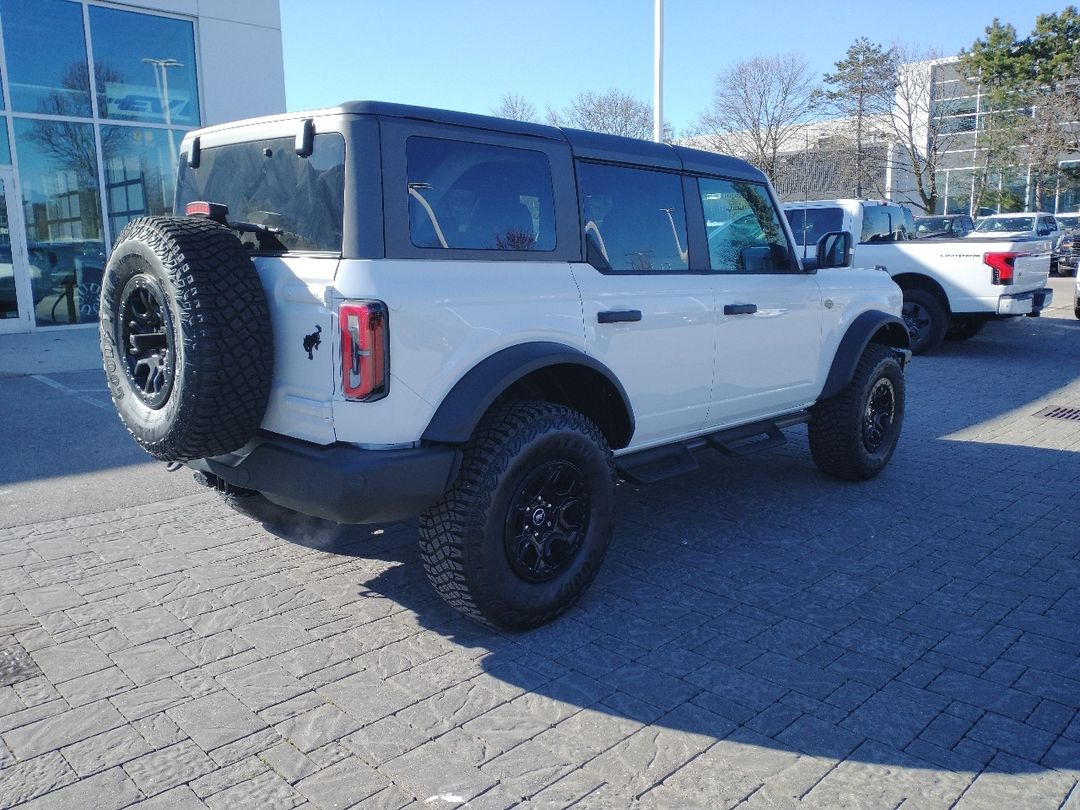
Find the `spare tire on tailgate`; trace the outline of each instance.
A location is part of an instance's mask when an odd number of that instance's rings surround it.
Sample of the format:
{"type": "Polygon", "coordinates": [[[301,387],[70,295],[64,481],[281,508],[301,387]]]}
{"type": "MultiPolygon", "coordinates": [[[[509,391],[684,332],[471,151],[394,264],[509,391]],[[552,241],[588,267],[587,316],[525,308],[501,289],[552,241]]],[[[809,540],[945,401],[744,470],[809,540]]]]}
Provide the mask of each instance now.
{"type": "Polygon", "coordinates": [[[243,446],[259,428],[268,401],[273,365],[273,341],[266,297],[255,268],[235,233],[210,219],[149,217],[133,220],[120,233],[103,276],[100,312],[100,341],[108,385],[120,418],[138,443],[154,457],[172,462],[226,454],[243,446]]]}

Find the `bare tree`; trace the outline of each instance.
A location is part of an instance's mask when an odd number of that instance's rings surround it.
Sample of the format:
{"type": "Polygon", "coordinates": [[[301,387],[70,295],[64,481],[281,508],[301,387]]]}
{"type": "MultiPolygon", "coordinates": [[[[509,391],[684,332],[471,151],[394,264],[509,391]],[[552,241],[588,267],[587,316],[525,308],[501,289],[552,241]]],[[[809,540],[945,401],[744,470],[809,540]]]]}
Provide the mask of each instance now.
{"type": "MultiPolygon", "coordinates": [[[[547,111],[547,122],[555,126],[566,126],[598,132],[647,140],[651,140],[653,135],[653,109],[650,103],[640,101],[629,94],[612,87],[603,93],[581,92],[561,111],[555,111],[549,107],[547,111]]],[[[665,124],[665,140],[671,140],[673,133],[669,125],[665,124]]]]}
{"type": "Polygon", "coordinates": [[[728,71],[717,76],[712,108],[700,117],[695,133],[706,148],[743,157],[762,170],[776,183],[780,180],[784,165],[780,158],[783,152],[801,149],[801,128],[817,105],[818,95],[805,58],[793,53],[771,57],[758,57],[738,63],[728,71]]]}
{"type": "Polygon", "coordinates": [[[503,94],[499,107],[492,109],[493,114],[500,117],[527,122],[538,122],[539,119],[535,105],[523,97],[510,92],[503,94]]]}

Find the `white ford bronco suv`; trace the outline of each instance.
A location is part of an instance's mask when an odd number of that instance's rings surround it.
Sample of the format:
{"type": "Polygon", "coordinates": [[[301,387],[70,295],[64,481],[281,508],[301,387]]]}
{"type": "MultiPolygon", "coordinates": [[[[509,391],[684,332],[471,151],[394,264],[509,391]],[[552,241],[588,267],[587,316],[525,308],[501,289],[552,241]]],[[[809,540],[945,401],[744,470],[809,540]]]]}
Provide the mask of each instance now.
{"type": "Polygon", "coordinates": [[[452,605],[480,622],[506,629],[534,628],[567,610],[594,579],[612,535],[617,481],[648,482],[696,468],[695,452],[709,447],[740,455],[783,443],[782,428],[808,422],[811,452],[819,468],[840,479],[863,480],[880,473],[894,451],[902,425],[909,336],[901,315],[902,293],[885,272],[850,268],[851,235],[824,234],[814,257],[801,263],[773,190],[762,173],[740,160],[686,148],[468,114],[374,102],[352,102],[333,109],[246,121],[194,131],[182,141],[175,216],[135,219],[119,234],[105,272],[101,302],[101,347],[113,402],[134,438],[156,458],[186,464],[219,488],[257,491],[280,506],[340,522],[379,523],[420,515],[420,556],[434,588],[452,605]]]}

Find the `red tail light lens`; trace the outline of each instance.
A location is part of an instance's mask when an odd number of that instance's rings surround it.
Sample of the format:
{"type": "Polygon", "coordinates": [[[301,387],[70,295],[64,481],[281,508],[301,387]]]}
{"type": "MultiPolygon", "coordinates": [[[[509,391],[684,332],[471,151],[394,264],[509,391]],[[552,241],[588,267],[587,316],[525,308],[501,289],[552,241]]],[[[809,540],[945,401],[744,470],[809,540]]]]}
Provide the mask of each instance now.
{"type": "Polygon", "coordinates": [[[1011,285],[1014,281],[1014,264],[1016,257],[1021,255],[1015,252],[987,252],[983,256],[984,263],[992,268],[992,284],[997,285],[1011,285]]]}
{"type": "Polygon", "coordinates": [[[339,320],[341,336],[343,393],[346,399],[358,401],[373,401],[385,397],[388,392],[388,315],[386,305],[380,302],[347,302],[339,307],[339,320]]]}

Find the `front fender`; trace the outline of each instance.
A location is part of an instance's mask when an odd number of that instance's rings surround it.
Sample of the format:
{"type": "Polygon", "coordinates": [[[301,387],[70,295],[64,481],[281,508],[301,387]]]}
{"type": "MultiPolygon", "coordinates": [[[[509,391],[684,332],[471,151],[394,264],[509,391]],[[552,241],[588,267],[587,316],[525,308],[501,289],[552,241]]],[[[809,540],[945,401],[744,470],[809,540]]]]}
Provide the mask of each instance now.
{"type": "Polygon", "coordinates": [[[908,330],[904,322],[896,316],[879,310],[870,310],[861,314],[853,321],[839,344],[819,399],[827,399],[840,393],[852,379],[859,360],[868,345],[873,341],[905,351],[909,349],[910,343],[908,330]]]}

